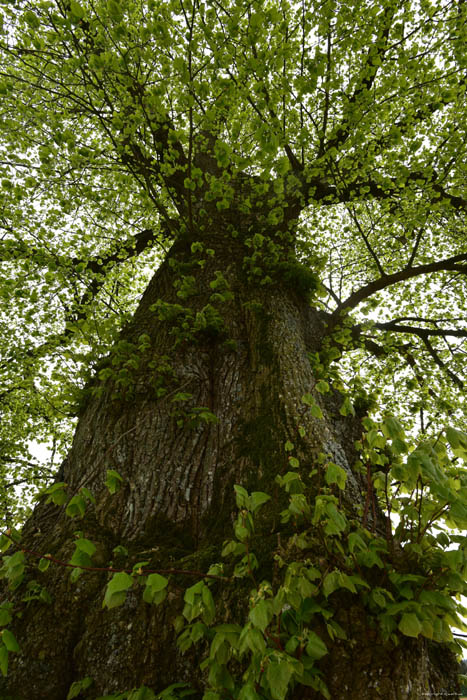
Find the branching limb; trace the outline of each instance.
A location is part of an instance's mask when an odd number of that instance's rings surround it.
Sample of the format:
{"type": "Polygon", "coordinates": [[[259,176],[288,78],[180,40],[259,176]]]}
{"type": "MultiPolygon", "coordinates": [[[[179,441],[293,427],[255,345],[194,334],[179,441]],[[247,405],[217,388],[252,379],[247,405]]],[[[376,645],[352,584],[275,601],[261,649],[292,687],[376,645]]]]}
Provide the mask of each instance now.
{"type": "Polygon", "coordinates": [[[442,361],[439,355],[433,347],[428,337],[426,336],[420,336],[427,349],[429,353],[438,367],[445,371],[452,380],[460,389],[464,389],[464,382],[451,370],[447,367],[446,363],[442,361]]]}
{"type": "Polygon", "coordinates": [[[359,232],[363,240],[368,251],[375,262],[376,265],[381,276],[386,276],[383,268],[364,231],[355,213],[355,209],[352,207],[346,207],[359,232]]]}
{"type": "Polygon", "coordinates": [[[373,325],[378,329],[391,331],[399,333],[408,333],[416,335],[423,339],[432,336],[439,336],[443,337],[448,336],[464,338],[467,338],[467,329],[439,329],[421,328],[412,326],[408,326],[399,324],[395,321],[391,321],[387,322],[377,322],[373,325]]]}
{"type": "Polygon", "coordinates": [[[415,277],[441,271],[455,271],[463,274],[467,274],[467,264],[463,265],[459,263],[467,262],[467,254],[465,253],[447,259],[414,267],[407,266],[395,273],[384,275],[377,279],[365,285],[347,297],[333,312],[329,328],[330,333],[338,322],[344,310],[347,312],[356,307],[363,301],[382,290],[387,288],[402,281],[406,281],[415,277]]]}
{"type": "MultiPolygon", "coordinates": [[[[385,54],[388,48],[388,42],[389,34],[394,16],[397,10],[397,5],[395,3],[388,5],[384,12],[379,33],[375,41],[369,45],[368,50],[363,63],[361,74],[353,93],[348,100],[348,107],[357,103],[360,98],[371,89],[374,84],[379,68],[383,63],[385,54]]],[[[345,114],[343,120],[335,132],[335,134],[325,145],[323,149],[324,153],[332,149],[340,149],[352,132],[352,127],[348,122],[345,114]]]]}

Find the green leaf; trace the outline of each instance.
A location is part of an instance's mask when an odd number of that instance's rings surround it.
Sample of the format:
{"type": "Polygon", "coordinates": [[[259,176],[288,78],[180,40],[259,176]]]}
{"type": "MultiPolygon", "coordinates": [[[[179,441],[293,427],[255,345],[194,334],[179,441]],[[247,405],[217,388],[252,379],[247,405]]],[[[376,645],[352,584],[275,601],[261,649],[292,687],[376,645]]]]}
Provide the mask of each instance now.
{"type": "Polygon", "coordinates": [[[88,688],[92,685],[93,681],[93,677],[87,677],[83,679],[72,683],[72,684],[66,697],[66,700],[72,700],[80,695],[82,691],[86,690],[88,688]]]}
{"type": "Polygon", "coordinates": [[[66,489],[67,484],[63,482],[57,482],[44,491],[45,494],[48,494],[48,498],[46,499],[45,503],[53,503],[60,506],[65,504],[68,500],[68,496],[65,489],[66,489]]]}
{"type": "Polygon", "coordinates": [[[23,16],[28,25],[33,28],[36,29],[40,26],[40,22],[39,18],[36,13],[30,10],[27,10],[24,14],[23,16]]]}
{"type": "Polygon", "coordinates": [[[157,700],[173,700],[191,695],[196,694],[196,691],[189,687],[187,683],[173,683],[160,693],[157,696],[157,700]]]}
{"type": "Polygon", "coordinates": [[[3,553],[7,551],[12,544],[13,543],[11,538],[1,533],[0,538],[0,552],[3,553]]]}
{"type": "Polygon", "coordinates": [[[281,659],[276,660],[274,657],[271,657],[266,669],[266,678],[269,684],[271,696],[275,700],[282,700],[286,697],[289,685],[289,682],[293,674],[293,668],[289,662],[281,659]]]}
{"type": "Polygon", "coordinates": [[[351,532],[348,536],[348,544],[350,553],[353,553],[357,549],[361,551],[365,551],[367,549],[367,545],[360,535],[356,532],[351,532]]]}
{"type": "Polygon", "coordinates": [[[349,398],[350,397],[345,397],[344,401],[341,406],[339,411],[341,415],[346,416],[350,415],[355,416],[355,410],[349,398]]]}
{"type": "Polygon", "coordinates": [[[206,625],[210,625],[214,619],[216,610],[215,605],[214,599],[210,590],[208,586],[205,584],[202,589],[202,600],[204,608],[202,618],[206,625]]]}
{"type": "Polygon", "coordinates": [[[325,480],[328,485],[337,484],[338,488],[344,491],[346,482],[347,474],[343,468],[331,462],[326,465],[325,480]]]}
{"type": "Polygon", "coordinates": [[[10,623],[12,619],[12,611],[11,613],[13,607],[12,603],[5,602],[0,605],[0,626],[4,626],[10,623]]]}
{"type": "Polygon", "coordinates": [[[422,631],[422,624],[416,615],[408,612],[403,614],[399,623],[398,626],[399,629],[404,635],[412,637],[417,637],[422,631]]]}
{"type": "Polygon", "coordinates": [[[86,508],[86,502],[84,498],[81,494],[77,494],[72,497],[68,504],[65,513],[72,518],[77,517],[81,518],[84,516],[86,508]]]}
{"type": "Polygon", "coordinates": [[[407,443],[403,440],[397,437],[392,440],[392,447],[394,451],[398,454],[400,454],[407,453],[409,448],[408,447],[407,443]]]}
{"type": "Polygon", "coordinates": [[[404,431],[399,421],[395,417],[391,416],[386,416],[383,420],[382,429],[384,434],[388,437],[392,439],[397,439],[404,440],[404,431]]]}
{"type": "Polygon", "coordinates": [[[251,509],[254,512],[265,503],[270,500],[271,497],[267,494],[263,492],[252,492],[250,497],[252,506],[251,509]]]}
{"type": "Polygon", "coordinates": [[[85,10],[84,9],[79,3],[74,0],[71,0],[70,4],[70,8],[71,12],[76,18],[81,19],[83,18],[85,14],[85,10]]]}
{"type": "Polygon", "coordinates": [[[167,595],[166,588],[168,580],[158,574],[151,574],[148,578],[143,595],[143,600],[150,604],[158,605],[164,601],[167,595]]]}
{"type": "Polygon", "coordinates": [[[266,649],[266,645],[264,637],[260,629],[248,626],[245,626],[240,636],[239,643],[239,650],[242,655],[248,649],[255,654],[263,655],[266,649]]]}
{"type": "Polygon", "coordinates": [[[8,579],[10,587],[14,589],[20,585],[23,579],[26,562],[24,553],[22,551],[18,551],[12,555],[5,555],[3,558],[3,565],[0,574],[8,579]]]}
{"type": "Polygon", "coordinates": [[[120,489],[123,479],[117,471],[111,469],[106,471],[106,479],[105,483],[108,489],[111,494],[115,494],[120,489]]]}
{"type": "Polygon", "coordinates": [[[133,584],[133,578],[125,572],[121,572],[114,574],[111,580],[107,585],[103,603],[103,607],[106,607],[110,609],[122,605],[126,598],[126,592],[133,584]]]}
{"type": "Polygon", "coordinates": [[[326,575],[323,581],[323,591],[326,598],[330,595],[336,590],[341,587],[341,585],[338,571],[332,571],[326,575]]]}
{"type": "Polygon", "coordinates": [[[3,676],[6,677],[8,672],[8,651],[5,645],[1,643],[0,648],[0,670],[3,676]]]}
{"type": "Polygon", "coordinates": [[[234,485],[234,489],[236,496],[236,503],[238,508],[245,508],[250,509],[250,501],[248,493],[242,486],[238,485],[234,485]]]}
{"type": "Polygon", "coordinates": [[[39,561],[38,564],[38,568],[40,572],[46,571],[49,567],[50,563],[50,559],[46,557],[42,557],[39,561]]]}
{"type": "Polygon", "coordinates": [[[311,415],[316,418],[323,418],[322,410],[316,402],[312,394],[306,392],[301,398],[302,402],[309,406],[311,415]]]}
{"type": "Polygon", "coordinates": [[[249,683],[242,686],[238,696],[238,700],[261,700],[261,696],[256,693],[253,684],[249,683]]]}
{"type": "Polygon", "coordinates": [[[317,382],[315,389],[320,393],[326,393],[330,391],[330,388],[328,382],[324,380],[321,380],[317,382]]]}
{"type": "Polygon", "coordinates": [[[16,639],[14,635],[11,631],[7,629],[2,629],[1,635],[2,641],[9,652],[19,652],[20,648],[16,639]]]}
{"type": "Polygon", "coordinates": [[[326,526],[325,531],[328,535],[338,534],[346,530],[347,524],[347,520],[344,514],[338,511],[337,506],[333,503],[328,503],[325,508],[326,513],[330,518],[330,520],[326,526]]]}
{"type": "Polygon", "coordinates": [[[308,631],[308,639],[306,647],[306,652],[308,656],[314,660],[318,660],[327,654],[328,650],[326,645],[323,641],[317,634],[312,631],[308,631]]]}
{"type": "Polygon", "coordinates": [[[85,553],[90,557],[92,557],[96,550],[96,547],[93,542],[85,538],[80,538],[75,541],[75,546],[81,551],[85,553]]]}
{"type": "Polygon", "coordinates": [[[128,700],[155,700],[156,697],[154,692],[150,689],[143,685],[140,688],[132,690],[127,696],[128,700]]]}
{"type": "Polygon", "coordinates": [[[272,607],[270,602],[265,600],[259,600],[250,610],[249,614],[249,618],[255,627],[259,629],[263,632],[266,628],[271,620],[273,615],[272,607]]]}
{"type": "Polygon", "coordinates": [[[203,581],[199,581],[194,584],[185,591],[184,597],[184,601],[192,605],[195,603],[196,597],[202,595],[202,591],[205,585],[203,581]]]}
{"type": "Polygon", "coordinates": [[[316,404],[311,405],[310,408],[310,412],[312,416],[316,418],[321,419],[323,418],[323,414],[321,409],[318,404],[314,403],[316,404]]]}
{"type": "Polygon", "coordinates": [[[454,455],[462,459],[467,460],[467,434],[462,431],[456,429],[451,427],[446,427],[446,436],[449,443],[453,451],[454,455]]]}

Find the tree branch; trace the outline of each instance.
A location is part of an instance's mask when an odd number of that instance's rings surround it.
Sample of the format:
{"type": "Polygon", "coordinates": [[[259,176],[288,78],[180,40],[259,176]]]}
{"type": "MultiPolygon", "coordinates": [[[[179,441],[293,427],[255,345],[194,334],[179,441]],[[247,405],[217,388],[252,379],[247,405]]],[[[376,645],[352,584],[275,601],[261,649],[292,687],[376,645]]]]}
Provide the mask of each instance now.
{"type": "MultiPolygon", "coordinates": [[[[392,21],[397,9],[396,3],[386,7],[378,35],[374,43],[370,44],[364,60],[363,67],[359,81],[353,93],[348,100],[348,106],[354,105],[363,94],[371,90],[377,75],[379,67],[382,63],[387,49],[387,44],[392,21]]],[[[334,148],[339,149],[345,142],[351,133],[352,127],[347,121],[345,115],[340,125],[336,129],[334,137],[329,140],[323,149],[324,153],[334,148]]]]}
{"type": "Polygon", "coordinates": [[[429,353],[438,367],[445,371],[452,380],[460,389],[464,389],[464,382],[451,370],[447,367],[446,363],[442,361],[438,354],[433,347],[428,337],[424,336],[420,336],[427,349],[429,353]]]}
{"type": "Polygon", "coordinates": [[[426,338],[430,336],[439,336],[443,337],[447,336],[467,338],[467,330],[451,329],[432,329],[401,325],[392,320],[388,322],[380,323],[375,323],[374,326],[379,329],[384,330],[392,331],[400,333],[407,333],[414,334],[422,338],[426,338]]]}
{"type": "Polygon", "coordinates": [[[329,327],[330,333],[338,322],[339,318],[344,310],[348,311],[356,307],[363,301],[378,292],[399,282],[408,280],[414,277],[436,272],[441,271],[456,271],[467,275],[467,265],[461,265],[457,264],[467,260],[467,252],[447,259],[414,267],[406,267],[395,273],[383,276],[365,285],[345,299],[335,310],[331,315],[329,327]]]}

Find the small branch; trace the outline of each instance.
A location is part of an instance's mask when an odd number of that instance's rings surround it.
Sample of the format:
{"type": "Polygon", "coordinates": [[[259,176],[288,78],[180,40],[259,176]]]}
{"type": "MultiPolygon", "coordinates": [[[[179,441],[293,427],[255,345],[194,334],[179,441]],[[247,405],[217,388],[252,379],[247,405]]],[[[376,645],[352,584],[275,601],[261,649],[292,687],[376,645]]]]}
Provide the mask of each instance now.
{"type": "MultiPolygon", "coordinates": [[[[109,567],[96,567],[72,564],[56,558],[49,554],[45,554],[20,546],[5,532],[0,532],[16,545],[20,551],[40,559],[45,559],[63,567],[77,569],[94,572],[100,572],[119,573],[124,572],[130,574],[135,573],[133,568],[129,569],[109,567]]],[[[177,574],[227,581],[231,580],[230,577],[225,577],[211,574],[207,574],[201,571],[194,570],[172,569],[144,569],[139,576],[143,576],[154,573],[163,574],[177,574]]]]}
{"type": "MultiPolygon", "coordinates": [[[[393,7],[389,5],[385,10],[383,19],[379,28],[376,40],[368,46],[368,52],[364,59],[361,71],[361,76],[353,93],[348,99],[348,106],[356,104],[362,95],[371,90],[379,70],[379,66],[375,64],[374,59],[379,57],[381,66],[387,49],[387,44],[390,30],[392,25],[392,20],[397,9],[396,3],[393,7]]],[[[346,122],[346,116],[344,113],[344,118],[335,133],[334,138],[330,139],[325,146],[324,152],[328,151],[332,148],[339,149],[346,141],[350,135],[351,129],[346,122]]]]}
{"type": "Polygon", "coordinates": [[[415,259],[417,251],[421,241],[424,230],[424,228],[420,226],[417,236],[409,261],[407,265],[408,268],[411,268],[415,259]]]}
{"type": "Polygon", "coordinates": [[[464,389],[464,384],[462,380],[453,372],[447,366],[441,359],[429,341],[428,337],[421,336],[422,340],[437,366],[444,370],[452,380],[460,389],[464,389]]]}
{"type": "Polygon", "coordinates": [[[379,272],[382,277],[385,277],[385,272],[376,254],[370,244],[368,238],[362,228],[355,213],[354,208],[346,207],[353,220],[356,225],[359,232],[362,237],[366,247],[375,262],[379,272]]]}

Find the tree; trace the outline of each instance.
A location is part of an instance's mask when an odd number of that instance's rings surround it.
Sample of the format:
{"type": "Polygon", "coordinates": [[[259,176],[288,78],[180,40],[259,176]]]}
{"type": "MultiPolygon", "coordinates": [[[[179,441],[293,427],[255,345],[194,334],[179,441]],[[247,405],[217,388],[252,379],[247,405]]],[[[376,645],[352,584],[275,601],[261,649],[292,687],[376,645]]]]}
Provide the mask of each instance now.
{"type": "Polygon", "coordinates": [[[3,2],[1,109],[2,423],[0,430],[5,598],[0,607],[2,698],[183,697],[265,699],[336,697],[409,698],[458,692],[456,655],[462,650],[460,593],[466,593],[466,545],[458,531],[467,525],[466,422],[462,411],[466,328],[466,7],[463,1],[353,0],[346,2],[140,0],[3,2]],[[33,460],[28,449],[31,439],[48,442],[53,454],[48,466],[33,460]],[[24,502],[24,492],[39,492],[33,513],[24,502]]]}

